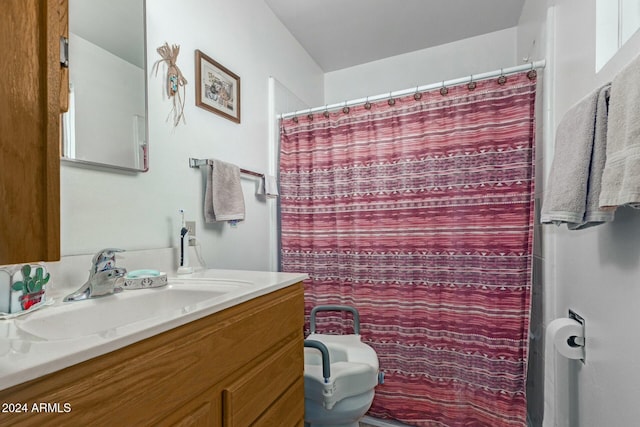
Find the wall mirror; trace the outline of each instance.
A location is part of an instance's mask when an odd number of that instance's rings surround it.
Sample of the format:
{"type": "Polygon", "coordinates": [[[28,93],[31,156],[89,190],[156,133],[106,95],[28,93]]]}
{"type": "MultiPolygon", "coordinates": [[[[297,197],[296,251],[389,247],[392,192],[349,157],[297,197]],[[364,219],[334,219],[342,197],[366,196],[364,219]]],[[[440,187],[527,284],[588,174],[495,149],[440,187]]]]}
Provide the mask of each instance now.
{"type": "Polygon", "coordinates": [[[69,112],[63,116],[63,148],[62,159],[75,165],[141,172],[148,170],[147,111],[145,20],[145,0],[69,0],[69,67],[70,85],[69,112]]]}

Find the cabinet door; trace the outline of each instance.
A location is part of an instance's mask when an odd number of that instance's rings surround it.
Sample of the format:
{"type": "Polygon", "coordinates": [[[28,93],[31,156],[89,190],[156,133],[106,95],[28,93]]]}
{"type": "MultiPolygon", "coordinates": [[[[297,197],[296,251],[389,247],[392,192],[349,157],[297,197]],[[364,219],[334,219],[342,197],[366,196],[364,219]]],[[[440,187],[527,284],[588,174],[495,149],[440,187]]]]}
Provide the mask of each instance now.
{"type": "Polygon", "coordinates": [[[68,26],[67,14],[68,10],[67,0],[3,0],[0,16],[0,38],[3,42],[3,59],[0,63],[0,70],[3,82],[0,86],[0,212],[0,265],[43,260],[58,260],[60,256],[59,226],[60,113],[66,109],[68,94],[68,77],[60,63],[60,37],[67,34],[68,26]]]}

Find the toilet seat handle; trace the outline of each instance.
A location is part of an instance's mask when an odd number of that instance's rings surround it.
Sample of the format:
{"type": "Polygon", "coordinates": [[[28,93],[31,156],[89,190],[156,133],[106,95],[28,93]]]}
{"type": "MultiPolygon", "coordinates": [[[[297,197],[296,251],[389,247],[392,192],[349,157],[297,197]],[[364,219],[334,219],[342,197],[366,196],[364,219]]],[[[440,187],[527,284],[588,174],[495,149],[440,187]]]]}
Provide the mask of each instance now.
{"type": "Polygon", "coordinates": [[[351,306],[341,305],[322,305],[314,307],[311,311],[310,316],[310,333],[315,333],[316,329],[316,313],[320,311],[342,311],[351,312],[353,315],[354,329],[354,333],[359,336],[360,332],[360,321],[359,314],[356,308],[351,306]]]}
{"type": "Polygon", "coordinates": [[[330,372],[330,364],[329,351],[325,344],[321,342],[316,340],[306,339],[304,342],[304,347],[308,347],[317,349],[321,352],[324,383],[328,383],[331,375],[330,372]]]}

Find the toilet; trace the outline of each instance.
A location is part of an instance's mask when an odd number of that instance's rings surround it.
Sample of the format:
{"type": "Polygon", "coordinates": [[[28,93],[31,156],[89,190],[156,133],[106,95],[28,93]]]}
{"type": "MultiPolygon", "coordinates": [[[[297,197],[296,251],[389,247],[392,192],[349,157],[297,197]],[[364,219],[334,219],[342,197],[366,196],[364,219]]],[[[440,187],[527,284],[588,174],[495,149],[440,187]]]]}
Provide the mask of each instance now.
{"type": "Polygon", "coordinates": [[[356,427],[371,405],[374,397],[374,390],[379,381],[379,363],[375,351],[368,345],[361,342],[359,330],[359,314],[355,308],[348,306],[317,306],[312,310],[310,318],[310,334],[305,341],[304,357],[305,427],[356,427]],[[315,334],[315,316],[318,311],[345,311],[353,313],[355,334],[342,335],[315,334]]]}

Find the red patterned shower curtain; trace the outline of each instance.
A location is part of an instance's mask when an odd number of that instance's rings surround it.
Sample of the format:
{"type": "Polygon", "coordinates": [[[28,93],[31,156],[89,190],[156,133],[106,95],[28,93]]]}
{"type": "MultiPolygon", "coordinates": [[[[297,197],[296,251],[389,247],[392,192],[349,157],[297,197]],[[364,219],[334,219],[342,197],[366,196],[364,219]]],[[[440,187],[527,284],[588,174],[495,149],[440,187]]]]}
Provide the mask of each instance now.
{"type": "MultiPolygon", "coordinates": [[[[281,121],[281,218],[282,270],[310,274],[305,284],[306,313],[317,304],[349,304],[360,310],[362,339],[377,351],[386,382],[378,387],[370,415],[422,426],[526,426],[526,401],[525,390],[530,301],[534,179],[534,105],[536,82],[523,73],[509,77],[502,86],[495,79],[479,82],[473,91],[465,85],[451,87],[445,96],[438,91],[378,103],[342,111],[281,121]]],[[[342,316],[336,313],[317,323],[328,326],[324,333],[339,333],[344,326],[342,316]]]]}

